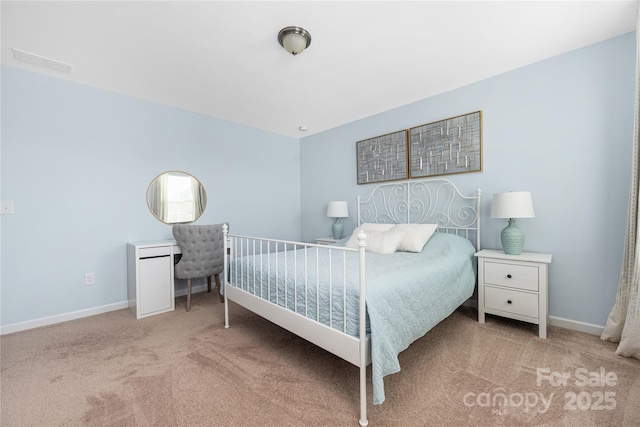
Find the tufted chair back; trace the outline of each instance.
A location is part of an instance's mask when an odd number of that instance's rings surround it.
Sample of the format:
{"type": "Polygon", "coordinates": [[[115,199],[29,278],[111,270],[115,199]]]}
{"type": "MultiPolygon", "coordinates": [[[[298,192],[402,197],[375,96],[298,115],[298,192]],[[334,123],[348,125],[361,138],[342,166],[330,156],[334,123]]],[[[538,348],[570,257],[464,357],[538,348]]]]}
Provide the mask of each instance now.
{"type": "Polygon", "coordinates": [[[172,232],[182,253],[182,259],[174,266],[175,277],[179,279],[187,279],[187,311],[190,311],[191,301],[191,279],[208,278],[209,292],[211,288],[211,276],[215,276],[217,286],[220,282],[219,275],[223,272],[224,260],[224,245],[223,224],[207,225],[178,224],[173,226],[172,232]]]}

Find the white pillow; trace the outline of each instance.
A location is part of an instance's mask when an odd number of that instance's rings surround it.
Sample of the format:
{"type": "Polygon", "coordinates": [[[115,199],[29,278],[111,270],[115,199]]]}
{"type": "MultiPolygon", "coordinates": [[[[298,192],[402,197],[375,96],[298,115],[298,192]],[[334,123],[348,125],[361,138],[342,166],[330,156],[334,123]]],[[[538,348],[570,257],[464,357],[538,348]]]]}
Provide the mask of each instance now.
{"type": "Polygon", "coordinates": [[[399,233],[394,230],[388,231],[365,231],[366,235],[366,244],[365,251],[380,254],[388,254],[395,253],[403,237],[402,233],[399,233]]]}
{"type": "Polygon", "coordinates": [[[398,251],[413,252],[421,252],[424,246],[437,229],[437,224],[399,224],[394,227],[393,231],[403,234],[403,237],[397,249],[398,251]]]}
{"type": "Polygon", "coordinates": [[[394,228],[395,224],[387,224],[367,223],[363,223],[362,225],[354,230],[349,239],[345,242],[344,246],[354,248],[358,248],[358,241],[357,236],[360,230],[364,230],[367,234],[371,231],[375,231],[379,232],[388,231],[394,228]]]}

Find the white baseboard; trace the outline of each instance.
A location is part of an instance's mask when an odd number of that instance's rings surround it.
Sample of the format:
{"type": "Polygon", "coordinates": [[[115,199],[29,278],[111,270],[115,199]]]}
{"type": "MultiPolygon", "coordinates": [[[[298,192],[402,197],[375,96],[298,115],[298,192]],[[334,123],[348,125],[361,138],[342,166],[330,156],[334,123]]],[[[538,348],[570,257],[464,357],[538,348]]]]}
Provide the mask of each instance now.
{"type": "MultiPolygon", "coordinates": [[[[192,294],[198,293],[201,292],[206,292],[208,288],[208,286],[205,282],[204,284],[192,286],[192,294]]],[[[178,290],[175,291],[175,297],[184,296],[186,296],[187,292],[186,288],[178,290]]],[[[215,288],[215,283],[212,283],[212,292],[214,292],[215,288]]]]}
{"type": "Polygon", "coordinates": [[[77,319],[91,316],[121,309],[128,308],[128,302],[125,301],[92,308],[61,314],[13,324],[2,326],[0,330],[0,335],[4,335],[12,333],[49,325],[55,324],[77,319]]]}
{"type": "Polygon", "coordinates": [[[572,330],[582,332],[588,333],[594,335],[600,336],[604,330],[604,326],[601,326],[573,320],[558,317],[554,316],[549,316],[549,323],[550,325],[572,330]]]}
{"type": "MultiPolygon", "coordinates": [[[[549,325],[563,328],[580,332],[588,333],[594,335],[601,336],[604,326],[597,325],[558,317],[554,316],[549,316],[548,323],[549,325]]],[[[477,299],[469,299],[463,303],[463,306],[477,308],[477,299]]]]}
{"type": "MultiPolygon", "coordinates": [[[[11,324],[0,327],[0,335],[5,335],[13,333],[36,328],[64,322],[81,318],[88,317],[109,312],[128,308],[128,300],[120,302],[92,308],[51,316],[41,318],[28,321],[11,324]]],[[[208,287],[206,283],[201,285],[192,286],[192,293],[206,292],[208,287]]],[[[182,289],[175,292],[175,297],[186,296],[186,289],[182,289]]]]}
{"type": "MultiPolygon", "coordinates": [[[[98,307],[66,313],[8,325],[0,327],[0,335],[4,335],[12,333],[50,325],[118,310],[128,308],[128,301],[123,301],[98,307]]],[[[601,326],[554,316],[549,316],[549,325],[600,336],[605,326],[601,326]]],[[[203,284],[192,287],[192,293],[207,292],[207,284],[203,284]]],[[[477,301],[470,299],[463,303],[464,306],[477,307],[477,301]]],[[[182,289],[175,292],[175,297],[186,296],[186,289],[182,289]]]]}

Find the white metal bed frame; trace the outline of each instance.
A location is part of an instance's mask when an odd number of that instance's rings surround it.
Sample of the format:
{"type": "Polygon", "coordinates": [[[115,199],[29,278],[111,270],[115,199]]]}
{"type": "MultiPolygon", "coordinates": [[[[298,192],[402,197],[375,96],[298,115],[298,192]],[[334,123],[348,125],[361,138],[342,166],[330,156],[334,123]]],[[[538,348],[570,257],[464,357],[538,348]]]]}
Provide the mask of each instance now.
{"type": "MultiPolygon", "coordinates": [[[[224,229],[225,236],[225,272],[225,328],[229,328],[229,313],[228,302],[232,301],[355,365],[360,368],[360,426],[367,426],[366,383],[366,366],[371,363],[371,344],[366,332],[365,275],[365,260],[366,236],[362,231],[358,236],[358,249],[261,238],[230,234],[225,224],[224,229]],[[285,307],[281,306],[257,295],[255,283],[252,289],[231,282],[228,269],[233,258],[253,254],[272,254],[277,259],[279,251],[302,249],[306,259],[307,249],[321,247],[344,259],[347,252],[359,252],[359,338],[346,334],[346,318],[343,323],[345,330],[341,331],[307,317],[302,313],[288,309],[285,294],[285,307]]],[[[381,184],[373,188],[369,196],[365,200],[357,199],[358,225],[365,222],[388,223],[437,223],[439,232],[453,233],[461,235],[471,241],[478,251],[480,247],[480,211],[481,189],[476,190],[476,196],[464,196],[451,181],[444,179],[428,179],[381,184]]],[[[259,283],[261,293],[265,284],[259,283]]],[[[343,262],[345,271],[350,266],[343,262]]],[[[298,298],[294,295],[294,307],[298,298]]],[[[342,299],[346,301],[345,289],[342,299]]]]}

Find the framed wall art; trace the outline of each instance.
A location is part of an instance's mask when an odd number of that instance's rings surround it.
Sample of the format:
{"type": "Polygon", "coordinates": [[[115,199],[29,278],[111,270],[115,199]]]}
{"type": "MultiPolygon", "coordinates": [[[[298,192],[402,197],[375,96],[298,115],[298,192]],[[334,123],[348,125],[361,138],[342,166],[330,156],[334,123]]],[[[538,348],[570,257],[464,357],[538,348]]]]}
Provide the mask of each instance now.
{"type": "Polygon", "coordinates": [[[482,111],[478,111],[442,120],[414,127],[409,130],[410,178],[416,178],[427,177],[439,175],[482,171],[482,111]]]}
{"type": "Polygon", "coordinates": [[[407,154],[408,134],[408,130],[403,130],[397,132],[379,136],[372,138],[356,142],[357,168],[357,183],[361,184],[374,183],[386,181],[399,180],[408,178],[408,158],[407,154]]]}

